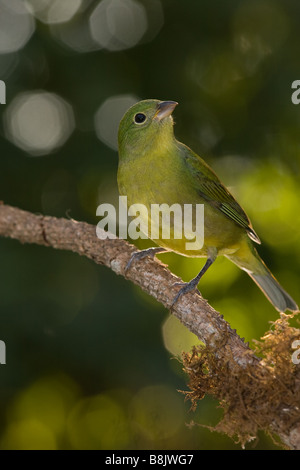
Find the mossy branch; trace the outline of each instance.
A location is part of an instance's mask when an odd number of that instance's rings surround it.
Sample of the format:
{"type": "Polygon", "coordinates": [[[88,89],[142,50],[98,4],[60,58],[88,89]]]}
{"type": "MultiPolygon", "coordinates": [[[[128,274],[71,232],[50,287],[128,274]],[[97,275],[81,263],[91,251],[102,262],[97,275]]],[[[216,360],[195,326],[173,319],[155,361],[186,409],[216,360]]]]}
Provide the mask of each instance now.
{"type": "MultiPolygon", "coordinates": [[[[285,445],[292,449],[300,449],[300,377],[299,370],[291,361],[291,343],[300,331],[285,325],[286,350],[277,355],[277,362],[281,365],[276,369],[270,364],[270,360],[276,361],[272,355],[260,360],[216,310],[211,307],[198,293],[194,292],[183,296],[171,311],[205,345],[205,349],[184,357],[184,368],[189,375],[191,391],[190,396],[194,404],[204,393],[211,393],[221,401],[227,414],[235,421],[230,429],[225,421],[219,428],[243,442],[255,437],[257,431],[261,429],[277,434],[285,445]],[[282,379],[279,375],[282,368],[288,375],[290,380],[280,388],[282,379]],[[285,359],[283,367],[281,358],[285,359]]],[[[121,239],[99,239],[96,235],[95,226],[78,221],[35,214],[0,203],[0,236],[16,239],[23,243],[32,243],[63,250],[73,251],[109,268],[133,282],[163,305],[169,310],[178,288],[173,285],[181,280],[172,274],[159,260],[146,259],[133,265],[125,275],[125,267],[136,247],[121,239]]],[[[270,351],[276,355],[276,344],[282,344],[280,339],[273,344],[275,349],[270,351]]],[[[284,315],[280,321],[288,322],[284,315]]]]}

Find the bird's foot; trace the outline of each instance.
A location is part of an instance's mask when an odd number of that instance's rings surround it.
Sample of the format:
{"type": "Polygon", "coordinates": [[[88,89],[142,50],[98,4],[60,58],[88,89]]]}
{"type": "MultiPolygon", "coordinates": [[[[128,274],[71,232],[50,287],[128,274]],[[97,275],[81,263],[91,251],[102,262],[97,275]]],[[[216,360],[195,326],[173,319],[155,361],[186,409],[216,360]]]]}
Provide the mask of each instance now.
{"type": "Polygon", "coordinates": [[[134,252],[131,257],[125,268],[125,274],[131,266],[133,262],[142,260],[146,257],[149,257],[153,259],[156,254],[166,251],[164,248],[160,247],[153,247],[140,251],[134,252]]]}
{"type": "Polygon", "coordinates": [[[180,286],[182,287],[179,291],[174,298],[172,303],[171,308],[173,308],[173,307],[179,299],[182,296],[197,289],[197,285],[198,285],[199,280],[197,277],[186,283],[182,282],[177,282],[173,285],[176,286],[180,286]]]}
{"type": "Polygon", "coordinates": [[[182,286],[182,287],[177,294],[174,299],[172,303],[171,308],[173,308],[173,307],[180,297],[185,294],[194,290],[196,290],[200,295],[200,293],[197,289],[198,284],[201,278],[214,261],[216,257],[216,255],[211,257],[207,258],[205,265],[203,267],[196,277],[191,280],[190,282],[186,283],[176,283],[173,285],[178,285],[182,286]]]}

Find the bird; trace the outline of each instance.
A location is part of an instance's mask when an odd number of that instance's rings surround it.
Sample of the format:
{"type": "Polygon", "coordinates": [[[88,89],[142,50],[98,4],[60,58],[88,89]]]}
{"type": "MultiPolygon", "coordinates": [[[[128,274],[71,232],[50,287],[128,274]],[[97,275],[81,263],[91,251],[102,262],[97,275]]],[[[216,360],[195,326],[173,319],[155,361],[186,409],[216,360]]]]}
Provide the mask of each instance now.
{"type": "Polygon", "coordinates": [[[288,310],[294,312],[299,310],[297,304],[278,282],[262,260],[254,245],[261,243],[246,213],[209,165],[196,153],[187,146],[177,140],[174,134],[174,122],[172,114],[178,103],[174,101],[163,101],[155,99],[147,99],[134,104],[125,113],[119,124],[118,137],[118,151],[119,157],[117,177],[119,194],[127,197],[127,205],[142,204],[148,209],[141,215],[144,225],[149,225],[152,205],[166,204],[170,207],[174,204],[183,208],[187,205],[194,207],[198,204],[204,206],[204,236],[202,246],[187,250],[187,242],[192,235],[179,238],[176,234],[171,220],[170,236],[163,239],[161,227],[158,232],[158,237],[154,240],[157,246],[134,252],[125,269],[130,269],[133,263],[139,262],[147,256],[152,257],[165,251],[170,251],[189,257],[207,258],[198,275],[188,282],[178,283],[180,288],[173,301],[172,306],[184,295],[197,289],[200,279],[218,256],[225,256],[250,276],[274,307],[280,312],[288,310]]]}

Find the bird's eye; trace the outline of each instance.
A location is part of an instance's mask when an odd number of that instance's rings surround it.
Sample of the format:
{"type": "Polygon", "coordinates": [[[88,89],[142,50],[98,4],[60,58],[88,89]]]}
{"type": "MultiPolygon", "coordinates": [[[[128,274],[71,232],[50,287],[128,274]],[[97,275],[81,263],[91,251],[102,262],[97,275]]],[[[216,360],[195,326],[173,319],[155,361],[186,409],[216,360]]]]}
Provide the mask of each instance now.
{"type": "Polygon", "coordinates": [[[146,119],[146,115],[142,113],[137,113],[134,118],[135,123],[140,124],[142,124],[146,119]]]}

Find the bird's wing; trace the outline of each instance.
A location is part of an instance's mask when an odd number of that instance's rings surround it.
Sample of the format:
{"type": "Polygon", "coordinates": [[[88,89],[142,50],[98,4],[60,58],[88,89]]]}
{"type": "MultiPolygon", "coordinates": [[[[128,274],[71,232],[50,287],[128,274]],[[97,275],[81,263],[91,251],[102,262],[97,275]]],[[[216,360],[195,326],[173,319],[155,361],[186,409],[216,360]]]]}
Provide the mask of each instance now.
{"type": "Polygon", "coordinates": [[[188,168],[196,178],[192,178],[196,183],[196,190],[200,196],[212,206],[218,209],[225,215],[247,231],[250,238],[257,243],[261,243],[259,238],[253,229],[250,220],[242,208],[208,165],[198,155],[193,153],[190,149],[184,146],[183,153],[184,161],[188,168]]]}

